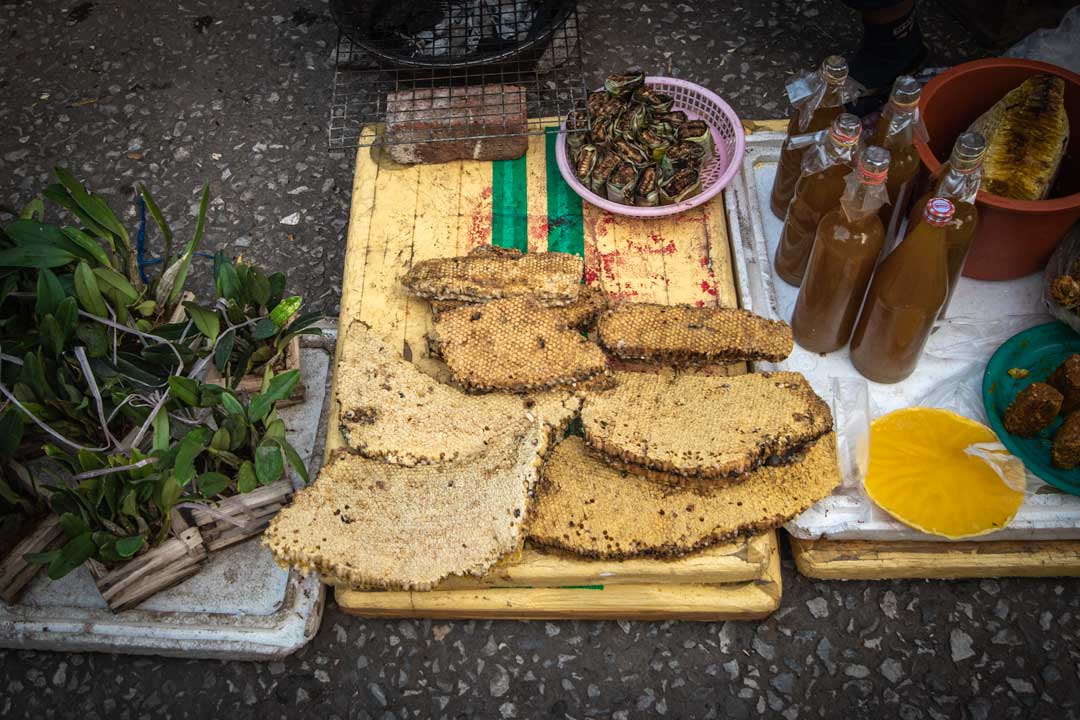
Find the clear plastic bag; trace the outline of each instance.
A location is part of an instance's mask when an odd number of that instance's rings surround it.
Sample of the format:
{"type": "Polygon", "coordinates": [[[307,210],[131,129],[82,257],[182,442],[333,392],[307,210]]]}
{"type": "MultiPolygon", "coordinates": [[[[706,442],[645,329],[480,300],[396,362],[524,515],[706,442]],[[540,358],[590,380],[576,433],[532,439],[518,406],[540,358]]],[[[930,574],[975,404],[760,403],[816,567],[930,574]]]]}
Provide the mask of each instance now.
{"type": "MultiPolygon", "coordinates": [[[[1071,229],[1062,240],[1049,261],[1045,270],[1044,301],[1049,312],[1053,317],[1080,333],[1080,304],[1071,308],[1062,305],[1060,300],[1076,293],[1075,302],[1080,303],[1080,277],[1071,278],[1070,270],[1080,261],[1080,223],[1071,229]],[[1072,279],[1060,281],[1056,289],[1053,283],[1064,276],[1072,279]],[[1063,297],[1056,299],[1055,294],[1063,297]]],[[[1071,299],[1066,305],[1072,304],[1071,299]]]]}
{"type": "Polygon", "coordinates": [[[865,181],[859,170],[849,174],[845,179],[845,189],[840,201],[840,205],[849,221],[857,221],[879,211],[882,206],[889,203],[888,191],[883,181],[876,184],[867,184],[863,193],[858,192],[865,181]]]}
{"type": "MultiPolygon", "coordinates": [[[[863,145],[863,139],[861,135],[852,145],[841,145],[833,146],[829,139],[829,131],[823,131],[824,133],[817,144],[810,148],[803,157],[801,168],[801,176],[806,176],[818,173],[830,167],[841,163],[853,168],[857,157],[863,145]]],[[[800,138],[806,136],[796,136],[800,138]]]]}
{"type": "Polygon", "coordinates": [[[1074,72],[1080,73],[1080,7],[1073,7],[1063,18],[1057,28],[1036,30],[1007,51],[1004,56],[1037,60],[1054,64],[1074,72]]]}
{"type": "MultiPolygon", "coordinates": [[[[925,354],[950,362],[954,369],[912,400],[909,406],[946,409],[984,424],[988,422],[982,397],[983,372],[990,357],[1001,344],[1017,333],[1045,321],[1045,316],[1040,314],[1010,315],[996,320],[958,317],[947,320],[948,332],[935,332],[928,343],[925,354]]],[[[864,493],[862,485],[869,462],[869,440],[870,424],[880,413],[873,403],[866,380],[859,378],[835,378],[833,382],[833,409],[838,438],[838,457],[843,479],[842,486],[844,493],[864,493]]],[[[980,443],[967,450],[985,461],[1007,482],[1002,465],[1021,461],[1013,456],[1004,454],[1006,448],[1000,443],[980,443]]],[[[1045,483],[1029,472],[1024,490],[1027,495],[1035,494],[1045,487],[1045,483]]],[[[887,516],[867,499],[865,521],[887,516]]]]}
{"type": "MultiPolygon", "coordinates": [[[[798,119],[798,125],[800,132],[805,132],[816,110],[821,107],[826,94],[827,85],[819,70],[802,72],[786,85],[786,89],[789,100],[798,119]]],[[[866,90],[859,83],[849,76],[844,82],[839,93],[839,105],[844,105],[857,99],[866,90]]]]}

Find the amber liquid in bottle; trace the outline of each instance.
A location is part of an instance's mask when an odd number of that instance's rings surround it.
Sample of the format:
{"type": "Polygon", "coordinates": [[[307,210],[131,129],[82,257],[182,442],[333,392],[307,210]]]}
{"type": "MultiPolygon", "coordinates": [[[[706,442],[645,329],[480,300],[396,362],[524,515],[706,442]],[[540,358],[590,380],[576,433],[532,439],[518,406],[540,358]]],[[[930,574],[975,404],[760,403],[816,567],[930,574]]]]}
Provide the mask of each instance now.
{"type": "Polygon", "coordinates": [[[941,312],[943,318],[952,299],[978,227],[978,212],[974,203],[981,183],[981,168],[987,145],[985,138],[981,134],[969,132],[961,134],[956,141],[949,161],[931,190],[917,200],[909,217],[909,223],[912,228],[925,211],[926,203],[933,197],[946,197],[953,202],[956,212],[946,228],[946,239],[949,280],[949,293],[946,303],[941,312]]]}
{"type": "Polygon", "coordinates": [[[864,151],[859,167],[857,185],[848,189],[840,206],[826,213],[819,224],[806,272],[795,306],[791,322],[795,341],[806,350],[824,354],[840,349],[848,342],[884,243],[885,233],[877,211],[884,194],[884,183],[889,161],[888,153],[876,146],[864,151]]]}
{"type": "Polygon", "coordinates": [[[851,361],[858,371],[868,379],[881,383],[894,383],[906,379],[915,369],[940,311],[948,296],[948,273],[944,226],[951,218],[953,209],[951,202],[942,198],[935,198],[929,203],[926,215],[888,257],[881,264],[873,279],[851,342],[851,361]]]}
{"type": "MultiPolygon", "coordinates": [[[[972,203],[951,198],[955,207],[955,214],[946,228],[945,237],[947,256],[949,287],[947,299],[940,315],[943,319],[956,288],[977,229],[978,211],[972,203]]],[[[912,216],[919,217],[923,211],[929,199],[938,195],[932,190],[918,200],[912,212],[912,216]],[[915,210],[919,211],[920,215],[915,215],[915,210]]]]}
{"type": "Polygon", "coordinates": [[[877,124],[874,143],[888,150],[891,158],[886,186],[890,202],[880,209],[880,217],[886,232],[886,243],[890,244],[899,227],[903,211],[910,198],[910,190],[921,167],[921,161],[914,143],[918,103],[922,87],[911,76],[902,76],[896,80],[890,100],[877,124]]]}
{"type": "Polygon", "coordinates": [[[787,129],[788,136],[783,143],[770,200],[770,208],[776,217],[784,219],[801,173],[801,167],[804,155],[809,148],[803,147],[795,148],[791,147],[791,138],[795,135],[817,132],[829,128],[835,119],[844,112],[843,103],[843,90],[848,72],[846,62],[841,58],[832,55],[823,62],[820,72],[822,80],[825,84],[825,92],[821,102],[812,115],[806,128],[802,129],[799,123],[801,112],[797,108],[793,113],[787,129]]]}
{"type": "Polygon", "coordinates": [[[838,206],[846,185],[845,178],[852,171],[847,161],[857,142],[861,128],[857,117],[846,113],[837,118],[825,140],[825,148],[814,148],[814,152],[825,152],[825,164],[823,168],[800,177],[794,197],[790,203],[775,257],[774,266],[778,276],[792,286],[799,287],[804,275],[819,223],[825,214],[838,206]]]}

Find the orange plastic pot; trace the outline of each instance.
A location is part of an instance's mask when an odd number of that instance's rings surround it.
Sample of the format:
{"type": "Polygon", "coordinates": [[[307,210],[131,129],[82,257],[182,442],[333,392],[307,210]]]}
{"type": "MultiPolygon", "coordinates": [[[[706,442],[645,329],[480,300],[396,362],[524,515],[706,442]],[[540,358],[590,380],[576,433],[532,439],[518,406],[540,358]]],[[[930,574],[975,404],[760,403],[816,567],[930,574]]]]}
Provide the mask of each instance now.
{"type": "MultiPolygon", "coordinates": [[[[971,252],[963,270],[964,276],[984,280],[1006,280],[1031,274],[1044,266],[1063,235],[1080,217],[1080,143],[1074,136],[1069,145],[1050,199],[1039,201],[1019,201],[984,192],[978,194],[979,223],[971,252]]],[[[1008,92],[1032,75],[1046,73],[1065,79],[1065,106],[1073,133],[1080,131],[1080,75],[1047,63],[1011,58],[991,58],[959,65],[933,78],[923,90],[920,106],[930,143],[915,143],[923,163],[935,176],[948,157],[957,136],[1008,92]]]]}

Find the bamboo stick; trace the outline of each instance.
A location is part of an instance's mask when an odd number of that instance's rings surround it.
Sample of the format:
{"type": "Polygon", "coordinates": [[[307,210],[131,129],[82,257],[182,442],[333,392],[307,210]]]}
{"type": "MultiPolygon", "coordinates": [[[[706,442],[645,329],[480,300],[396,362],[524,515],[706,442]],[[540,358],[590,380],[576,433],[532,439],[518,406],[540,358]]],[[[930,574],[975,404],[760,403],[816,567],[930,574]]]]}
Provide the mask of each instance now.
{"type": "Polygon", "coordinates": [[[31,532],[14,546],[9,553],[0,563],[0,600],[9,605],[15,604],[22,592],[29,583],[44,567],[44,565],[27,563],[23,558],[25,554],[45,552],[56,547],[62,536],[58,515],[49,514],[38,521],[31,532]]]}

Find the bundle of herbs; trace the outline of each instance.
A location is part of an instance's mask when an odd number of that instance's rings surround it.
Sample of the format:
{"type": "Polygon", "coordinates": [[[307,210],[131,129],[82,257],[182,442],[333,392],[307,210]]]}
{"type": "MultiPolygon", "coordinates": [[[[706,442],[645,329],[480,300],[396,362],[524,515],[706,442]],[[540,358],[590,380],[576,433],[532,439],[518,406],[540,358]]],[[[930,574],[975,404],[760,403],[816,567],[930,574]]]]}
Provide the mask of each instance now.
{"type": "Polygon", "coordinates": [[[147,279],[124,224],[101,197],[88,190],[65,169],[56,168],[58,182],[42,192],[45,199],[65,210],[72,225],[45,222],[46,203],[37,198],[0,230],[0,426],[0,533],[15,534],[46,503],[57,516],[65,538],[61,547],[27,558],[47,566],[50,577],[59,578],[91,559],[107,567],[121,565],[160,546],[175,528],[176,511],[186,506],[212,508],[214,502],[282,480],[288,466],[306,483],[305,465],[287,440],[276,408],[299,384],[299,371],[279,372],[284,348],[299,334],[314,334],[318,313],[299,314],[300,297],[284,297],[286,277],[217,255],[213,266],[218,297],[210,308],[184,300],[184,289],[204,233],[210,191],[204,186],[191,238],[174,254],[172,229],[146,187],[139,191],[165,242],[161,273],[147,279]],[[20,460],[45,457],[52,464],[48,483],[32,477],[20,460]],[[227,377],[226,387],[200,382],[211,362],[227,377]],[[240,379],[256,371],[261,377],[249,393],[236,390],[240,379]],[[171,323],[182,306],[185,318],[171,323]]]}

